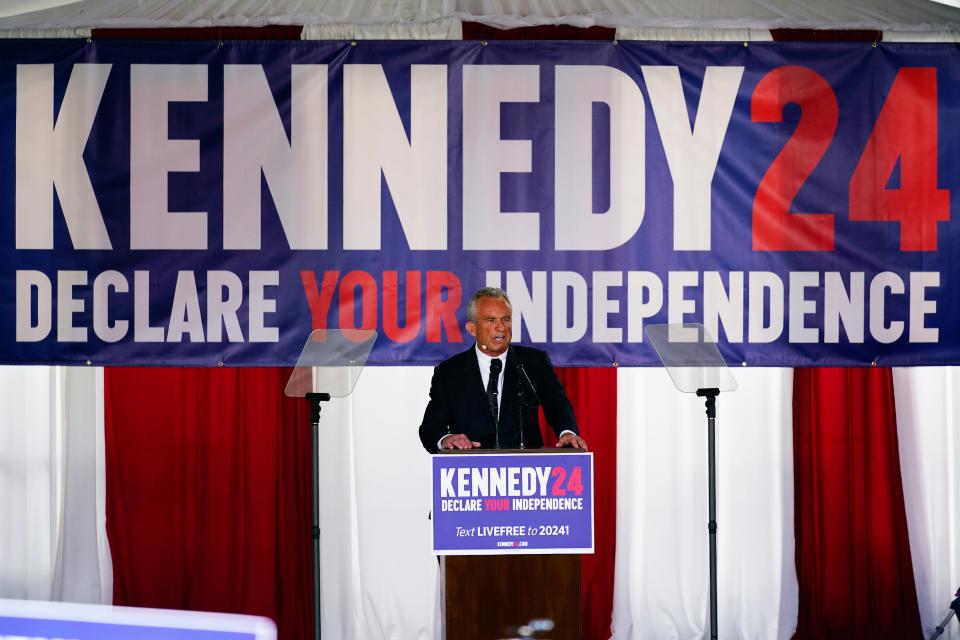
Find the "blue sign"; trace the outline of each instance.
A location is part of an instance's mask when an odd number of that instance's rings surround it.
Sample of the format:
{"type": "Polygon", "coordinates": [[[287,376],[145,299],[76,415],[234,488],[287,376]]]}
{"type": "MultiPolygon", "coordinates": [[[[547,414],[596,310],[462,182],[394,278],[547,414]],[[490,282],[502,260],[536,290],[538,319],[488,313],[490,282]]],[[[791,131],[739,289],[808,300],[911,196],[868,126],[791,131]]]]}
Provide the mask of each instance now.
{"type": "Polygon", "coordinates": [[[531,553],[594,553],[593,504],[593,453],[582,453],[443,454],[433,455],[433,551],[439,555],[465,555],[531,553]]]}
{"type": "Polygon", "coordinates": [[[189,640],[276,640],[275,624],[267,618],[241,615],[186,611],[147,609],[53,602],[0,600],[0,638],[15,637],[37,640],[55,639],[62,640],[189,640]]]}
{"type": "Polygon", "coordinates": [[[370,364],[433,364],[467,347],[466,298],[483,285],[501,285],[512,297],[515,341],[547,348],[557,365],[658,365],[643,330],[650,323],[703,323],[728,362],[762,366],[960,364],[960,225],[954,212],[960,188],[960,49],[942,44],[858,43],[436,42],[140,42],[64,40],[0,40],[0,364],[292,365],[311,329],[376,329],[379,335],[370,364]]]}

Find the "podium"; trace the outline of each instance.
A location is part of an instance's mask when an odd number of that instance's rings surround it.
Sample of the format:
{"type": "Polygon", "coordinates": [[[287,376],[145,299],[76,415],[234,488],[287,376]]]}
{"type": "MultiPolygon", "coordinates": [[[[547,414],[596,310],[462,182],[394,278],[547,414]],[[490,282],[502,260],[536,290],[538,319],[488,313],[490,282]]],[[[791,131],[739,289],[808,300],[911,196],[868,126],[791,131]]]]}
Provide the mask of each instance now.
{"type": "Polygon", "coordinates": [[[545,636],[553,640],[579,640],[581,632],[581,557],[573,554],[537,554],[539,555],[447,556],[441,559],[443,640],[490,640],[517,636],[516,629],[534,620],[552,620],[555,628],[545,636]]]}
{"type": "Polygon", "coordinates": [[[434,550],[440,556],[442,638],[446,640],[492,640],[521,637],[546,638],[553,640],[578,640],[581,636],[581,553],[593,552],[592,454],[567,449],[489,450],[450,451],[434,457],[434,550]],[[459,495],[451,499],[450,491],[473,487],[477,477],[488,480],[494,477],[493,468],[505,469],[504,473],[517,478],[512,485],[507,481],[509,497],[498,496],[492,480],[479,497],[459,495]],[[449,549],[448,538],[437,528],[464,531],[464,539],[478,542],[470,548],[449,549]],[[567,507],[581,505],[580,514],[555,512],[543,507],[557,503],[562,499],[567,507]],[[484,507],[478,512],[446,511],[451,507],[484,507]],[[438,475],[438,467],[447,469],[448,476],[438,475]],[[454,519],[453,528],[444,524],[444,519],[454,519]],[[540,470],[539,477],[522,469],[540,470]],[[484,514],[490,500],[493,513],[484,514]],[[535,502],[537,510],[524,510],[535,502]],[[493,532],[509,531],[498,538],[493,532]],[[487,471],[474,475],[473,468],[487,471]],[[533,634],[538,625],[544,631],[533,634]]]}

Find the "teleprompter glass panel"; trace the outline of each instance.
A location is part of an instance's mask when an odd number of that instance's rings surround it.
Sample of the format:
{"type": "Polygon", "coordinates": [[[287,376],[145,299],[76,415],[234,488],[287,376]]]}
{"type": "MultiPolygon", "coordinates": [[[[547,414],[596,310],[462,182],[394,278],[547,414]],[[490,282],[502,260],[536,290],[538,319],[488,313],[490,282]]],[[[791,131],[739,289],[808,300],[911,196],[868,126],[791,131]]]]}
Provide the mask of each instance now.
{"type": "Polygon", "coordinates": [[[675,386],[682,392],[695,393],[701,389],[715,388],[722,392],[737,390],[737,383],[727,366],[715,342],[703,325],[691,323],[648,325],[644,331],[667,370],[675,386]]]}
{"type": "Polygon", "coordinates": [[[285,395],[291,397],[303,397],[308,393],[326,393],[333,397],[346,397],[352,392],[377,337],[376,330],[347,330],[317,329],[310,334],[304,346],[295,368],[285,388],[285,395]]]}

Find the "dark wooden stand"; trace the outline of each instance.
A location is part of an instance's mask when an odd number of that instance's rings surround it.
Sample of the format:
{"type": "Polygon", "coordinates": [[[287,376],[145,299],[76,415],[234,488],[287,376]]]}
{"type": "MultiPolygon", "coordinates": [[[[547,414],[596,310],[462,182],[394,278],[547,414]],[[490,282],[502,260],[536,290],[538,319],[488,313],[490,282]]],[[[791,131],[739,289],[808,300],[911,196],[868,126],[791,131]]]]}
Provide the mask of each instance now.
{"type": "MultiPolygon", "coordinates": [[[[559,640],[579,640],[581,636],[581,556],[576,554],[506,554],[498,555],[443,556],[441,560],[443,640],[493,640],[516,637],[516,628],[535,619],[551,619],[555,625],[552,631],[535,636],[559,640]]],[[[493,453],[520,453],[515,450],[474,450],[472,454],[493,453]]],[[[569,449],[526,450],[526,452],[558,452],[570,453],[569,449]]]]}
{"type": "Polygon", "coordinates": [[[555,624],[554,630],[541,636],[556,640],[580,640],[580,612],[581,560],[579,555],[486,555],[482,556],[447,556],[440,561],[443,584],[442,611],[444,626],[443,640],[492,640],[516,636],[516,628],[535,619],[551,619],[555,624]]]}

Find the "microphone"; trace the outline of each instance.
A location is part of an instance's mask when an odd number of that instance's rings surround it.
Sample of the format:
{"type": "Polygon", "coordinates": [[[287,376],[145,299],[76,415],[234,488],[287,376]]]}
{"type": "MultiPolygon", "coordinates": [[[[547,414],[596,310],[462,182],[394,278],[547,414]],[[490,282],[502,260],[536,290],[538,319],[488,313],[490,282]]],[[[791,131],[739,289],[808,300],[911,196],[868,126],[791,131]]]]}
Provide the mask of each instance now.
{"type": "Polygon", "coordinates": [[[520,379],[520,386],[517,387],[517,412],[520,434],[520,448],[525,450],[525,435],[523,421],[523,406],[532,407],[537,407],[540,403],[536,390],[530,378],[526,372],[519,354],[514,353],[515,358],[510,359],[515,362],[514,366],[520,379]],[[526,386],[532,394],[534,401],[532,405],[527,402],[523,386],[526,386]]]}
{"type": "Polygon", "coordinates": [[[535,404],[535,406],[540,404],[539,398],[536,389],[526,371],[523,365],[522,361],[518,355],[516,359],[516,368],[522,380],[532,393],[535,404]]]}

